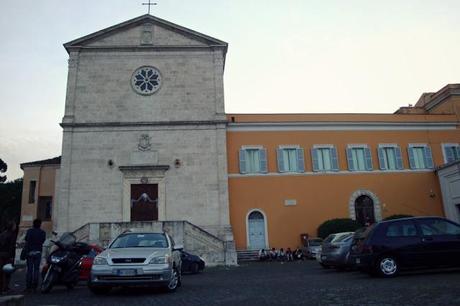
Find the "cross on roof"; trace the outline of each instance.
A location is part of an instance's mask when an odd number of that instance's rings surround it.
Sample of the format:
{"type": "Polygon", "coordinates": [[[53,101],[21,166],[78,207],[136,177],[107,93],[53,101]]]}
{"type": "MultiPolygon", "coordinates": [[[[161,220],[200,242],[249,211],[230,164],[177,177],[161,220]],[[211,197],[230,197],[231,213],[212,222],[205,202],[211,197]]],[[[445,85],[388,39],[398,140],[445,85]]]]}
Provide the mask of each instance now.
{"type": "Polygon", "coordinates": [[[148,3],[142,3],[142,5],[147,5],[148,7],[148,14],[150,14],[150,7],[154,5],[157,5],[157,3],[153,2],[150,1],[152,0],[148,0],[148,3]]]}

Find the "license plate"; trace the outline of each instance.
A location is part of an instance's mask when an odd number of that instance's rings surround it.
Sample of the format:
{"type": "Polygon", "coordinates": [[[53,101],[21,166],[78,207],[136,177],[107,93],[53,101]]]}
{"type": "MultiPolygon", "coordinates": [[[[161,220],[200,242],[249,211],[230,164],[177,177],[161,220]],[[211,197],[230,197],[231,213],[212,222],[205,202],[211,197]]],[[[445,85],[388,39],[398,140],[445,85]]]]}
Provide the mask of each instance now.
{"type": "Polygon", "coordinates": [[[356,258],[356,264],[360,264],[361,260],[360,262],[360,258],[356,258]]]}
{"type": "Polygon", "coordinates": [[[134,269],[122,269],[124,270],[119,270],[117,271],[117,275],[122,276],[131,276],[136,275],[136,270],[134,269]]]}

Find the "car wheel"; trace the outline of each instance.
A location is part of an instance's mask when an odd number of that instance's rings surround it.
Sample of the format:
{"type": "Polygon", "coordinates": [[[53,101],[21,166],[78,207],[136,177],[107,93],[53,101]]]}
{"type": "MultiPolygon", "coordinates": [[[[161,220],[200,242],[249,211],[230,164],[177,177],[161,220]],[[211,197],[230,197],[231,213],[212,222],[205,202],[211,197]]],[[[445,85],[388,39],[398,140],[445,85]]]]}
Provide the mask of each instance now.
{"type": "Polygon", "coordinates": [[[111,291],[111,287],[103,286],[94,286],[88,285],[89,290],[94,294],[97,295],[102,295],[107,294],[111,291]]]}
{"type": "Polygon", "coordinates": [[[180,278],[178,270],[175,268],[173,268],[172,275],[172,276],[168,284],[165,289],[169,292],[174,292],[177,288],[179,286],[180,278]]]}
{"type": "Polygon", "coordinates": [[[191,266],[190,271],[191,269],[191,273],[195,274],[199,272],[199,265],[197,263],[193,263],[191,266]]]}
{"type": "Polygon", "coordinates": [[[392,277],[396,276],[399,272],[399,264],[395,257],[391,255],[387,256],[383,256],[378,260],[377,264],[376,269],[379,275],[383,277],[392,277]]]}

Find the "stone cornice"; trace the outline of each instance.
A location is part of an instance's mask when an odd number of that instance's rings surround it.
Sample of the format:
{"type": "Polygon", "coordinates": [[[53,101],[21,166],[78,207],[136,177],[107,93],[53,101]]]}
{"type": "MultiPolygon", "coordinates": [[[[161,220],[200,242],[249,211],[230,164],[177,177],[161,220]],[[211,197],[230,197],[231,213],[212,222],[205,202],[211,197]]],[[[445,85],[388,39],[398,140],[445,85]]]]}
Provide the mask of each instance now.
{"type": "Polygon", "coordinates": [[[124,171],[128,171],[147,170],[156,170],[165,171],[169,170],[170,166],[168,165],[129,165],[125,166],[119,166],[119,170],[123,172],[124,171]]]}
{"type": "Polygon", "coordinates": [[[225,125],[228,123],[227,120],[206,120],[204,121],[166,121],[144,122],[96,122],[74,123],[60,123],[60,126],[64,128],[76,128],[99,127],[128,127],[151,126],[181,126],[204,125],[225,125]]]}
{"type": "Polygon", "coordinates": [[[443,88],[433,95],[432,100],[425,104],[424,108],[428,111],[429,111],[437,106],[445,100],[451,96],[460,96],[460,85],[458,84],[448,84],[443,88]]]}
{"type": "Polygon", "coordinates": [[[312,122],[307,122],[248,122],[228,123],[228,131],[287,131],[318,130],[322,131],[329,130],[337,130],[341,131],[346,130],[454,130],[458,128],[458,122],[312,122]]]}
{"type": "Polygon", "coordinates": [[[69,52],[74,51],[83,51],[106,52],[131,52],[154,51],[162,52],[171,51],[185,51],[183,50],[192,51],[215,50],[223,49],[225,55],[226,49],[224,46],[216,45],[192,45],[188,46],[182,45],[166,45],[144,46],[142,45],[136,46],[125,45],[127,46],[76,46],[68,47],[67,49],[69,52]]]}

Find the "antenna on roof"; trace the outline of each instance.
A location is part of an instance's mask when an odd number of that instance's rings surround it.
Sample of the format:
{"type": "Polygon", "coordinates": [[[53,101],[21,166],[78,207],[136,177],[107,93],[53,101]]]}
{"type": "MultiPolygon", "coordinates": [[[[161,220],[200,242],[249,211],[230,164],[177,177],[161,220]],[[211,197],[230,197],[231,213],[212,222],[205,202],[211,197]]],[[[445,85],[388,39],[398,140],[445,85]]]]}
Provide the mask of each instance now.
{"type": "Polygon", "coordinates": [[[147,5],[148,7],[148,14],[150,14],[150,7],[154,5],[157,5],[157,3],[153,2],[150,1],[152,0],[148,0],[148,3],[142,3],[142,5],[147,5]]]}

